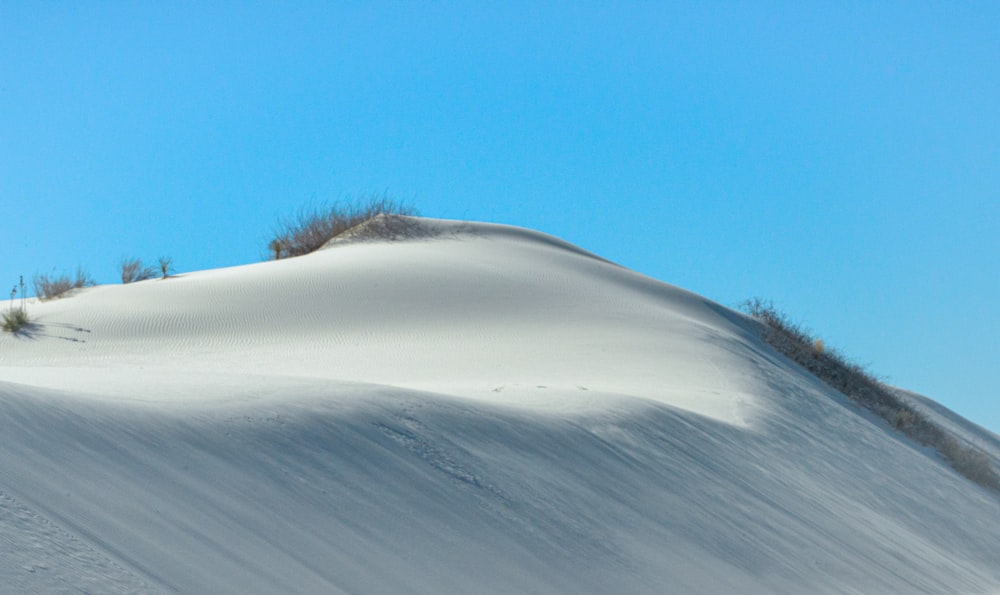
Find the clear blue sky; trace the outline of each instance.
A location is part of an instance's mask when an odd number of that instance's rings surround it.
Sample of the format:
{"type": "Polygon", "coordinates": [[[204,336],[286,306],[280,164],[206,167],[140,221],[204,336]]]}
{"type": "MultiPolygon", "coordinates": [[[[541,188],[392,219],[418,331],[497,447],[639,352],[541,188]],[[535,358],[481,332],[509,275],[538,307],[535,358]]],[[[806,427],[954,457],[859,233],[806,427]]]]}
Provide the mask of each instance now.
{"type": "Polygon", "coordinates": [[[1000,345],[1000,4],[993,2],[700,2],[696,3],[250,2],[0,2],[0,282],[13,286],[19,276],[83,266],[101,283],[115,282],[121,258],[172,256],[179,272],[258,261],[276,220],[307,204],[377,191],[411,202],[426,216],[511,223],[551,233],[641,272],[731,305],[753,295],[772,299],[792,316],[891,382],[925,394],[999,432],[998,371],[1000,345]]]}

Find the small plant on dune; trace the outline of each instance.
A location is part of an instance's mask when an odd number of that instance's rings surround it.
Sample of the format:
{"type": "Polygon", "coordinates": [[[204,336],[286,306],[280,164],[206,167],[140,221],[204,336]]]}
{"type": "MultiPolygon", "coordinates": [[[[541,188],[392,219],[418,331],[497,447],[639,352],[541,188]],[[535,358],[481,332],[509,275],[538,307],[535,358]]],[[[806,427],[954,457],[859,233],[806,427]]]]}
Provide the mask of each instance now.
{"type": "Polygon", "coordinates": [[[161,279],[166,279],[170,274],[173,270],[172,265],[172,259],[169,257],[161,257],[158,259],[158,263],[161,275],[161,279]]]}
{"type": "Polygon", "coordinates": [[[743,302],[741,308],[749,315],[762,323],[762,337],[778,351],[859,405],[875,413],[904,435],[922,445],[934,448],[951,467],[969,480],[1000,493],[1000,478],[988,454],[962,442],[894,392],[891,388],[882,383],[863,367],[850,361],[837,351],[826,347],[821,339],[814,338],[809,331],[792,322],[770,302],[755,298],[743,302]]]}
{"type": "Polygon", "coordinates": [[[406,235],[410,225],[404,217],[418,214],[414,208],[382,195],[373,195],[365,199],[302,210],[295,218],[280,224],[268,246],[269,255],[275,259],[299,256],[319,249],[330,240],[354,229],[360,237],[371,238],[392,239],[406,235]]]}
{"type": "Polygon", "coordinates": [[[57,275],[37,274],[32,278],[36,296],[40,299],[47,300],[62,296],[71,290],[90,286],[94,285],[94,281],[82,268],[78,268],[74,277],[65,273],[57,275]]]}
{"type": "Polygon", "coordinates": [[[270,242],[268,248],[275,261],[282,258],[284,251],[284,244],[282,240],[277,237],[270,242]]]}
{"type": "Polygon", "coordinates": [[[0,326],[5,331],[14,333],[18,332],[28,325],[30,321],[24,303],[24,286],[23,277],[21,277],[20,285],[22,298],[21,303],[19,307],[15,307],[14,302],[16,296],[18,292],[18,286],[14,286],[11,292],[10,307],[5,311],[0,314],[0,326]]]}
{"type": "Polygon", "coordinates": [[[2,327],[4,331],[16,333],[26,327],[30,321],[26,311],[20,308],[14,308],[0,314],[0,318],[2,318],[2,327]]]}
{"type": "Polygon", "coordinates": [[[148,266],[144,266],[140,258],[129,259],[127,258],[122,260],[120,267],[122,284],[126,284],[151,279],[155,274],[155,268],[148,266]]]}

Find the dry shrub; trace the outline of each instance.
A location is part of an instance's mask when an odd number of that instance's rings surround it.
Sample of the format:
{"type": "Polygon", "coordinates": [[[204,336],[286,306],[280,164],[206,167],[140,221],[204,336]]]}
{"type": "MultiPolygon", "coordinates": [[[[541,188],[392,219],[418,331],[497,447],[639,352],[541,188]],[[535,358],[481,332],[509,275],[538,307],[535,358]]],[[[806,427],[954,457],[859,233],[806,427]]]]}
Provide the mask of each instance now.
{"type": "Polygon", "coordinates": [[[411,226],[406,217],[416,215],[416,210],[412,207],[381,195],[373,195],[365,199],[338,204],[303,209],[296,217],[280,224],[268,246],[271,258],[278,259],[308,254],[320,248],[330,240],[352,229],[364,238],[394,239],[406,235],[411,226]]]}
{"type": "Polygon", "coordinates": [[[822,341],[813,337],[809,331],[792,322],[770,302],[757,298],[744,301],[740,308],[762,323],[762,337],[781,353],[813,374],[828,385],[843,393],[854,402],[880,416],[901,433],[922,445],[934,448],[951,467],[969,480],[1000,493],[1000,478],[987,454],[970,445],[964,444],[896,394],[863,367],[850,361],[836,350],[826,348],[822,341]]]}
{"type": "Polygon", "coordinates": [[[28,325],[30,321],[25,308],[12,308],[0,314],[1,319],[0,326],[4,331],[16,333],[28,325]]]}
{"type": "Polygon", "coordinates": [[[140,258],[133,259],[123,259],[121,263],[121,279],[123,284],[127,284],[150,279],[155,275],[155,269],[150,266],[144,266],[140,258]]]}
{"type": "Polygon", "coordinates": [[[33,284],[36,296],[40,299],[45,300],[52,299],[63,295],[71,290],[90,286],[94,285],[94,281],[90,277],[82,268],[78,268],[74,277],[66,273],[57,275],[37,274],[33,277],[33,284]]]}
{"type": "Polygon", "coordinates": [[[162,279],[166,279],[170,274],[173,270],[172,261],[172,257],[159,257],[158,264],[162,279]]]}

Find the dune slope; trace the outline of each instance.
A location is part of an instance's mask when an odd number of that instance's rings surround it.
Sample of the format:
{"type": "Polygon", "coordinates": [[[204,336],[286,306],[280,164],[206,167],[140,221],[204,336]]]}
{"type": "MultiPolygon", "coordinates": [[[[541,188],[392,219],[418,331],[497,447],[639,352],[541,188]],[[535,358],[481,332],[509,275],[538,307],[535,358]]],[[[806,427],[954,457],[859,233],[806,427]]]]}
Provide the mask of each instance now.
{"type": "MultiPolygon", "coordinates": [[[[629,271],[549,236],[505,226],[421,220],[422,237],[406,241],[341,243],[307,256],[119,286],[102,286],[29,308],[35,323],[24,336],[0,335],[0,583],[17,592],[400,593],[485,592],[983,593],[1000,590],[1000,498],[962,479],[927,451],[907,442],[759,342],[741,316],[701,297],[629,271]]],[[[948,420],[966,436],[992,436],[959,417],[948,420]]],[[[996,457],[996,440],[983,445],[996,457]]]]}

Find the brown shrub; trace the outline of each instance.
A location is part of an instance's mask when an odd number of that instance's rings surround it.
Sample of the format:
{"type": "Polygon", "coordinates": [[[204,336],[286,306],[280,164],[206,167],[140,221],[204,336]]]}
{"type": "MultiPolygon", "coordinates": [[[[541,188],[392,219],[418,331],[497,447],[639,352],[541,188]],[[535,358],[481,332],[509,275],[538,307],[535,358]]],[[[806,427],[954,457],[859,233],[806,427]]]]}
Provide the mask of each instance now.
{"type": "Polygon", "coordinates": [[[902,434],[922,445],[934,448],[953,469],[971,481],[1000,493],[1000,476],[993,467],[990,457],[982,451],[963,443],[910,404],[899,397],[863,367],[850,361],[837,351],[826,348],[821,339],[814,338],[810,332],[793,323],[771,303],[756,297],[743,302],[741,309],[762,323],[762,337],[781,353],[813,374],[825,383],[844,394],[854,402],[878,415],[902,434]]]}
{"type": "Polygon", "coordinates": [[[408,225],[404,216],[417,215],[416,210],[412,207],[381,195],[372,195],[366,199],[326,206],[302,209],[296,217],[280,224],[268,246],[269,255],[275,259],[297,256],[315,251],[332,239],[354,228],[365,238],[376,238],[393,239],[405,234],[408,225]]]}
{"type": "Polygon", "coordinates": [[[47,274],[36,274],[33,278],[33,284],[36,296],[40,299],[45,300],[52,299],[63,295],[71,290],[90,286],[94,285],[94,281],[82,268],[78,268],[74,277],[66,273],[50,276],[47,274]]]}
{"type": "Polygon", "coordinates": [[[150,266],[144,266],[141,259],[136,258],[134,259],[124,259],[121,263],[121,279],[123,284],[128,284],[134,282],[151,279],[155,274],[155,269],[150,266]]]}

